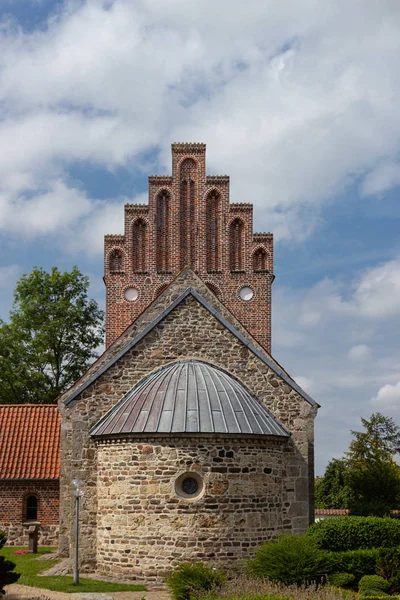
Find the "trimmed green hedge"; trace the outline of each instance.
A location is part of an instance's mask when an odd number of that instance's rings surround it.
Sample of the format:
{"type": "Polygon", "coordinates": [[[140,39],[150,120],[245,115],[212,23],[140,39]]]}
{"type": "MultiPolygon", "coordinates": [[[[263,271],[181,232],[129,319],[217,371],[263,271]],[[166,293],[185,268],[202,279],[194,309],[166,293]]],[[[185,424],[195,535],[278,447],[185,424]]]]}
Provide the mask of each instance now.
{"type": "Polygon", "coordinates": [[[366,590],[379,590],[384,593],[388,593],[390,586],[389,582],[381,576],[377,575],[365,575],[360,579],[359,584],[359,591],[366,593],[366,590]]]}
{"type": "Polygon", "coordinates": [[[390,518],[370,517],[355,517],[348,516],[331,519],[322,520],[316,523],[309,528],[307,535],[314,539],[322,549],[338,552],[342,552],[352,550],[400,546],[400,520],[390,518]]]}
{"type": "Polygon", "coordinates": [[[333,573],[349,573],[353,574],[357,582],[365,575],[374,575],[376,572],[376,566],[379,556],[379,549],[364,549],[362,550],[355,550],[344,552],[328,552],[328,559],[329,563],[328,572],[333,573]]]}

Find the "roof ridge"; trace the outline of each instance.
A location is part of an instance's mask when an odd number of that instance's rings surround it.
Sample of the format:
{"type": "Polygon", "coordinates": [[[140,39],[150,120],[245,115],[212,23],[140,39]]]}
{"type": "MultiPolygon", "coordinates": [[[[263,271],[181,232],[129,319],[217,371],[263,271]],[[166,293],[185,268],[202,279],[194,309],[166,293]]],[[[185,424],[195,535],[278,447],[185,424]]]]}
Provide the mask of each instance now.
{"type": "Polygon", "coordinates": [[[282,368],[279,364],[274,361],[266,352],[258,349],[253,342],[249,341],[244,335],[214,308],[193,288],[189,287],[181,294],[151,322],[147,325],[135,336],[90,377],[74,390],[69,397],[67,392],[64,401],[66,405],[70,404],[74,399],[118,361],[123,356],[138,343],[151,331],[171,312],[184,300],[191,295],[254,354],[276,374],[281,377],[284,381],[311,405],[318,405],[282,368]]]}

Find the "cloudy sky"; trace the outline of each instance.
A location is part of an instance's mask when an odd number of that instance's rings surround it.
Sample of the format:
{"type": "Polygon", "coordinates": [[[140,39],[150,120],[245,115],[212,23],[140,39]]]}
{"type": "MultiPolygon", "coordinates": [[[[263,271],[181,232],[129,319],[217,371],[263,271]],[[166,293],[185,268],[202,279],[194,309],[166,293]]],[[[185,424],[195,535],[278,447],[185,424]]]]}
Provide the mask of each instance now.
{"type": "Polygon", "coordinates": [[[206,142],[209,174],[231,174],[231,201],[254,202],[257,230],[269,230],[275,233],[275,260],[273,354],[322,406],[316,425],[316,472],[322,473],[327,462],[347,450],[351,430],[376,409],[400,422],[400,6],[398,0],[247,0],[1,0],[0,17],[0,317],[7,319],[16,279],[34,266],[69,268],[74,264],[91,277],[91,294],[104,306],[102,275],[102,234],[122,232],[123,202],[144,202],[148,174],[170,172],[170,144],[174,141],[206,142]]]}

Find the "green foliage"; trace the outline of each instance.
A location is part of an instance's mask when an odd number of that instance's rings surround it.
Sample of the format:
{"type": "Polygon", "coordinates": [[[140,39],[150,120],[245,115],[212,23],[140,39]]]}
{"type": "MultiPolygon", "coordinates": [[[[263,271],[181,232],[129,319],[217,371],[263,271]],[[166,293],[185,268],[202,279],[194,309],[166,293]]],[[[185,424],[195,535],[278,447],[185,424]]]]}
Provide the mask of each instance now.
{"type": "Polygon", "coordinates": [[[60,393],[73,383],[87,368],[96,355],[96,349],[103,340],[103,314],[95,301],[87,298],[89,281],[75,266],[71,272],[61,272],[55,267],[48,273],[42,269],[36,268],[28,275],[23,275],[17,283],[14,295],[14,301],[9,323],[0,322],[0,403],[52,403],[60,393]]]}
{"type": "Polygon", "coordinates": [[[376,568],[377,573],[390,582],[392,589],[398,591],[400,590],[400,547],[394,548],[380,548],[379,550],[376,568]]]}
{"type": "Polygon", "coordinates": [[[376,573],[376,566],[379,554],[379,549],[361,549],[342,552],[330,552],[328,556],[329,563],[328,570],[329,573],[335,573],[344,572],[353,574],[355,578],[355,581],[359,581],[364,575],[371,575],[376,573]]]}
{"type": "Polygon", "coordinates": [[[357,517],[349,516],[322,520],[312,525],[308,530],[307,535],[313,538],[318,544],[320,548],[333,551],[341,551],[385,547],[394,547],[400,545],[400,521],[395,519],[374,517],[357,517]]]}
{"type": "Polygon", "coordinates": [[[17,573],[13,572],[16,565],[12,562],[8,560],[3,556],[0,556],[0,594],[5,592],[3,590],[5,586],[16,582],[21,576],[17,573]]]}
{"type": "Polygon", "coordinates": [[[367,461],[374,458],[378,455],[382,455],[393,456],[400,451],[400,429],[395,423],[392,418],[387,417],[378,412],[371,415],[370,420],[360,418],[365,431],[361,432],[351,431],[352,436],[354,438],[350,444],[347,456],[353,461],[367,461]]]}
{"type": "Polygon", "coordinates": [[[327,466],[324,476],[316,479],[315,486],[315,507],[322,509],[337,509],[348,508],[350,501],[351,491],[346,482],[347,464],[344,459],[333,459],[327,466]]]}
{"type": "Polygon", "coordinates": [[[337,573],[333,573],[329,574],[328,579],[328,583],[336,587],[345,587],[350,586],[355,582],[355,577],[353,574],[345,572],[341,572],[337,573]]]}
{"type": "Polygon", "coordinates": [[[386,417],[379,413],[374,413],[369,420],[361,419],[365,430],[361,432],[352,431],[353,439],[347,453],[347,465],[346,482],[350,489],[349,508],[352,515],[369,515],[384,516],[397,507],[400,500],[400,470],[393,458],[400,448],[400,429],[391,418],[386,417]]]}
{"type": "Polygon", "coordinates": [[[360,580],[358,586],[359,591],[362,592],[366,590],[379,590],[382,592],[386,593],[389,591],[390,585],[388,581],[379,575],[364,575],[360,580]]]}
{"type": "Polygon", "coordinates": [[[400,499],[400,470],[396,462],[391,457],[383,458],[383,457],[364,464],[361,463],[352,465],[349,469],[348,474],[348,483],[353,492],[349,504],[350,514],[366,516],[370,515],[383,516],[387,515],[398,506],[400,499]]]}
{"type": "Polygon", "coordinates": [[[7,539],[6,533],[4,531],[0,531],[0,550],[3,547],[7,539]]]}
{"type": "Polygon", "coordinates": [[[225,582],[225,576],[218,571],[201,563],[182,563],[176,570],[171,573],[166,582],[169,589],[174,600],[190,600],[195,598],[200,594],[208,591],[217,590],[225,582]]]}
{"type": "Polygon", "coordinates": [[[379,598],[384,598],[386,599],[390,595],[380,590],[369,589],[363,590],[365,591],[360,592],[360,596],[365,600],[367,599],[365,598],[374,598],[374,600],[376,600],[379,598]]]}
{"type": "Polygon", "coordinates": [[[314,581],[319,581],[322,575],[326,572],[327,562],[327,553],[319,548],[317,542],[308,536],[282,535],[260,546],[254,558],[249,564],[249,570],[254,576],[268,579],[289,585],[293,584],[304,585],[314,581]]]}

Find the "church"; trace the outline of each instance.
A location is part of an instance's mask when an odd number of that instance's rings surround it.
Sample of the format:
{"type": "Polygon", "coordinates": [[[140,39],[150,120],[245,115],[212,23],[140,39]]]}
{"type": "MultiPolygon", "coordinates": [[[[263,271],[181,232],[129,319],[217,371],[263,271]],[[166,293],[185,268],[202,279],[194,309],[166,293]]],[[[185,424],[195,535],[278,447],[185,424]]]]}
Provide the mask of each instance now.
{"type": "Polygon", "coordinates": [[[161,580],[180,561],[200,561],[227,567],[249,558],[259,544],[282,531],[303,533],[313,520],[314,444],[314,420],[319,406],[271,356],[271,288],[274,280],[272,233],[253,233],[253,206],[248,203],[229,203],[229,176],[206,175],[206,144],[176,143],[172,145],[172,175],[150,176],[148,204],[127,204],[124,208],[124,233],[105,236],[104,279],[106,290],[106,351],[61,398],[60,555],[72,557],[74,545],[74,500],[71,480],[80,478],[83,492],[80,517],[81,568],[125,579],[161,580]]]}

